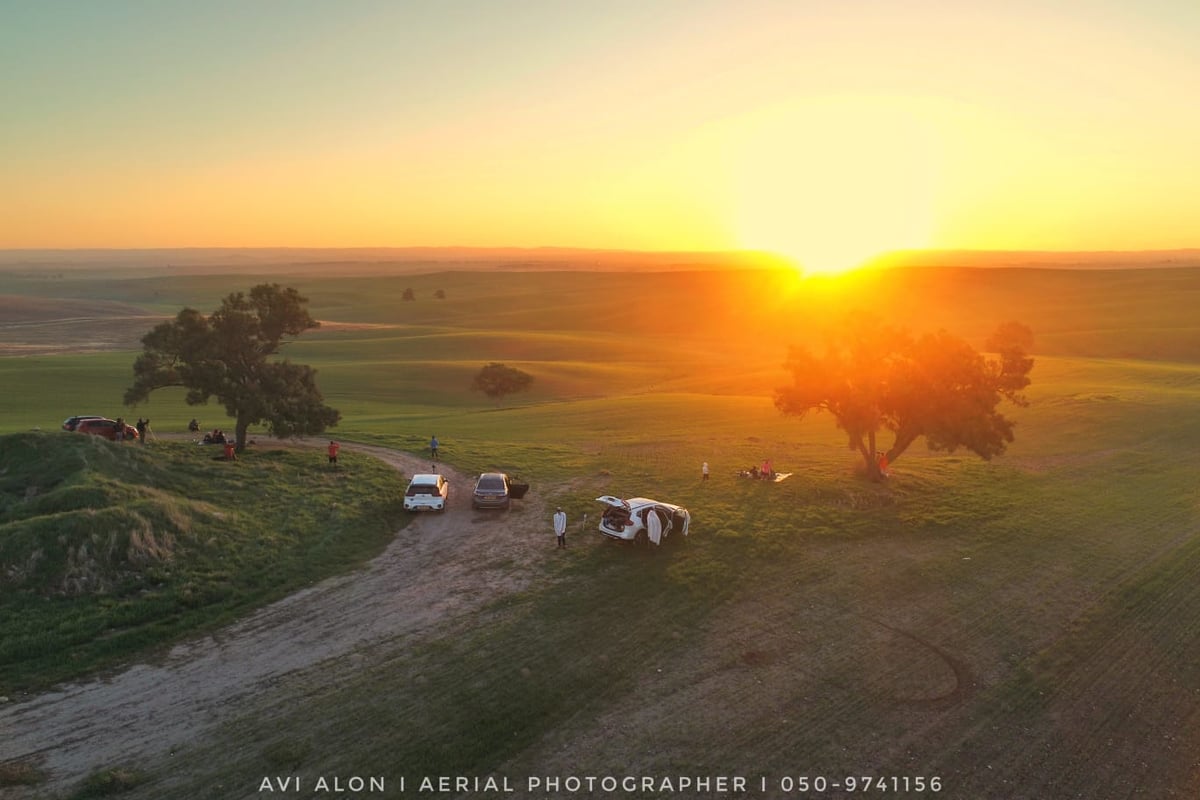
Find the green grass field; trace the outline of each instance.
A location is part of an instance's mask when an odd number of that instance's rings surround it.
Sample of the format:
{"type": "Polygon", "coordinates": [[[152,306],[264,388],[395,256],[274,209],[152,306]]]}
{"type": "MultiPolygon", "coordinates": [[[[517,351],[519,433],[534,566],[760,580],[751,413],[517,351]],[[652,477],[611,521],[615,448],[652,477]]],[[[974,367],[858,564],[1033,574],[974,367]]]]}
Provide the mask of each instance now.
{"type": "MultiPolygon", "coordinates": [[[[381,326],[317,331],[289,346],[289,357],[314,365],[329,402],[344,413],[337,437],[418,452],[435,432],[447,460],[468,471],[494,467],[521,473],[574,519],[599,513],[598,494],[647,494],[688,506],[694,535],[652,554],[603,542],[593,529],[532,588],[416,647],[400,649],[268,716],[254,703],[218,737],[178,752],[170,764],[141,764],[149,779],[127,796],[192,798],[202,786],[256,787],[263,774],[534,775],[746,775],[754,779],[749,797],[781,797],[786,776],[938,776],[950,798],[1189,797],[1200,795],[1200,525],[1200,417],[1200,326],[1191,310],[1200,294],[1200,270],[1182,269],[1136,273],[1003,270],[896,272],[800,290],[778,277],[756,275],[466,274],[296,282],[322,320],[381,326]],[[1019,318],[1039,337],[1029,407],[1013,410],[1018,440],[994,462],[915,448],[898,461],[886,487],[862,482],[842,436],[824,416],[798,421],[780,416],[770,401],[789,342],[819,341],[821,323],[854,308],[871,308],[882,320],[918,330],[941,325],[979,345],[997,322],[1019,318]],[[496,359],[534,373],[533,389],[496,407],[465,389],[475,369],[496,359]],[[775,486],[735,479],[731,473],[767,457],[794,477],[775,486]],[[712,464],[713,480],[699,482],[700,462],[712,464]],[[419,300],[399,300],[409,285],[419,300]]],[[[54,429],[70,413],[150,414],[158,431],[180,430],[191,416],[221,425],[219,408],[190,408],[168,391],[135,411],[120,408],[131,351],[0,359],[0,430],[54,429]]],[[[176,300],[210,311],[222,291],[250,288],[251,278],[207,277],[113,282],[98,296],[170,313],[176,300]]],[[[52,287],[63,296],[97,296],[99,282],[52,287]]],[[[32,297],[47,288],[30,281],[9,290],[32,297]]]]}

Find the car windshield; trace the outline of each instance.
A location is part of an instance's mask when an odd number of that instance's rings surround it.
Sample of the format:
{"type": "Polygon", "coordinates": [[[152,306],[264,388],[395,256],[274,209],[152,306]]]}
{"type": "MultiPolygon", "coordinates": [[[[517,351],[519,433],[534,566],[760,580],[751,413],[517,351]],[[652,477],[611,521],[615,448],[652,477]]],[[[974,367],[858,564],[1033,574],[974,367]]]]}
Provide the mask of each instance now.
{"type": "Polygon", "coordinates": [[[480,479],[478,485],[478,489],[490,491],[501,491],[505,488],[504,483],[502,478],[495,476],[485,476],[480,479]]]}
{"type": "Polygon", "coordinates": [[[406,492],[406,496],[410,497],[422,495],[435,495],[439,494],[436,486],[428,484],[411,485],[406,492]]]}

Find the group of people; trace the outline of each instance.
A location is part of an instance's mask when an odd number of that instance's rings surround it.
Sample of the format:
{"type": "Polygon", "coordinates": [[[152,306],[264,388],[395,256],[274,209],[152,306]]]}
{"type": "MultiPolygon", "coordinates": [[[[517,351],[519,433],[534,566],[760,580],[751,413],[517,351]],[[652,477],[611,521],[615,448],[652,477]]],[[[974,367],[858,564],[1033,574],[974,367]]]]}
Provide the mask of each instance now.
{"type": "Polygon", "coordinates": [[[206,444],[224,444],[228,443],[228,438],[224,432],[220,428],[215,428],[210,432],[205,433],[201,443],[206,444]]]}
{"type": "MultiPolygon", "coordinates": [[[[220,445],[224,448],[222,454],[216,460],[237,461],[235,440],[218,427],[213,430],[204,434],[201,444],[210,445],[220,445]]],[[[199,424],[196,419],[192,419],[188,426],[189,432],[198,432],[199,424]]]]}
{"type": "MultiPolygon", "coordinates": [[[[774,480],[776,474],[774,470],[770,458],[764,460],[761,466],[752,466],[746,469],[739,471],[738,476],[746,478],[768,480],[774,480]]],[[[707,480],[708,476],[707,461],[702,466],[702,479],[707,480]]]]}

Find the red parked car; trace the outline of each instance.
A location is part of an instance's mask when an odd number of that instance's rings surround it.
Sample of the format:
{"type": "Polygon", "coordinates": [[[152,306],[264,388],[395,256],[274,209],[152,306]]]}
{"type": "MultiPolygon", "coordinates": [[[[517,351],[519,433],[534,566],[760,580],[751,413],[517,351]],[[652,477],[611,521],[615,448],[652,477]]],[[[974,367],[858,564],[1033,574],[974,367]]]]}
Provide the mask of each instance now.
{"type": "Polygon", "coordinates": [[[97,415],[78,415],[67,418],[63,423],[61,428],[64,430],[74,432],[81,421],[92,419],[93,420],[105,419],[104,417],[97,415]]]}
{"type": "MultiPolygon", "coordinates": [[[[117,437],[118,424],[116,421],[108,419],[89,419],[80,421],[76,427],[76,432],[100,436],[115,441],[117,437]]],[[[134,426],[123,424],[125,440],[135,440],[139,437],[137,430],[134,426]]]]}

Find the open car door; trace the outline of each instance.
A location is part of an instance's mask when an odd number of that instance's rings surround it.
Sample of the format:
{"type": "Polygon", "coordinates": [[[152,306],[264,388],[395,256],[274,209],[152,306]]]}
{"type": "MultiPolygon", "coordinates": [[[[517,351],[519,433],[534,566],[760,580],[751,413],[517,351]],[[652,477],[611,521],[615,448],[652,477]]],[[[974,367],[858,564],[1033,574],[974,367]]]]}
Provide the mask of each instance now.
{"type": "MultiPolygon", "coordinates": [[[[664,535],[663,516],[658,506],[647,509],[645,522],[648,540],[655,545],[660,545],[664,535]]],[[[669,522],[667,529],[669,533],[669,522]]]]}

